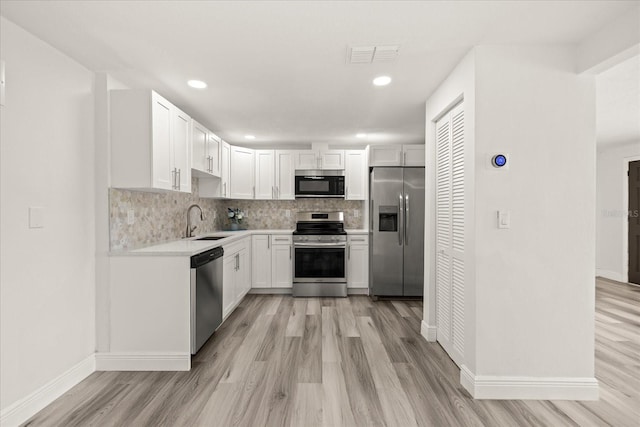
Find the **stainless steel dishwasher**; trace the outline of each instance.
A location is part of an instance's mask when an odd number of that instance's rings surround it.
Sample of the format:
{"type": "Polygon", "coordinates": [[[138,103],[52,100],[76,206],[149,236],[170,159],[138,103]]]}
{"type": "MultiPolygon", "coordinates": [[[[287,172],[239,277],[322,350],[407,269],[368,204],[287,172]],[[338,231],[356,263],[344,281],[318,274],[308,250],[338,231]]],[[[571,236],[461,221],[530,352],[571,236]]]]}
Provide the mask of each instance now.
{"type": "Polygon", "coordinates": [[[191,354],[195,354],[212,335],[222,322],[223,258],[224,251],[222,247],[218,247],[191,257],[191,337],[190,341],[191,347],[191,354]]]}

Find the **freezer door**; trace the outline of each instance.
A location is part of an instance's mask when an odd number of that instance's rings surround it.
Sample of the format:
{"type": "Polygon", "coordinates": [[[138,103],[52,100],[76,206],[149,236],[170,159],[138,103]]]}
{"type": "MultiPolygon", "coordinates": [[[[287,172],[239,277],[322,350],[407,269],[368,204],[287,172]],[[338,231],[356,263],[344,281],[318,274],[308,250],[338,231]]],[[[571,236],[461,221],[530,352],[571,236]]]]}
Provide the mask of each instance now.
{"type": "Polygon", "coordinates": [[[425,206],[425,172],[424,168],[404,168],[404,227],[404,296],[422,296],[424,287],[424,236],[425,206]]]}
{"type": "Polygon", "coordinates": [[[370,177],[371,202],[372,206],[371,212],[372,216],[370,234],[370,274],[371,294],[379,296],[403,296],[403,251],[404,233],[403,218],[404,208],[402,168],[373,168],[370,177]]]}

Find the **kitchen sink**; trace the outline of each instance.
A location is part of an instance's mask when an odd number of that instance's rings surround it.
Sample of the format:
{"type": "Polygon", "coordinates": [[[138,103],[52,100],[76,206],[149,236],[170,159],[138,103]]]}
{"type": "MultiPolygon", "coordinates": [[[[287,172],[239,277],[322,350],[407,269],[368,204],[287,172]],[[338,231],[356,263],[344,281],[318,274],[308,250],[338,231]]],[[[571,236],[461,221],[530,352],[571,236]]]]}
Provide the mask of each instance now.
{"type": "Polygon", "coordinates": [[[194,240],[219,240],[224,238],[227,236],[204,236],[206,237],[201,237],[194,240]]]}

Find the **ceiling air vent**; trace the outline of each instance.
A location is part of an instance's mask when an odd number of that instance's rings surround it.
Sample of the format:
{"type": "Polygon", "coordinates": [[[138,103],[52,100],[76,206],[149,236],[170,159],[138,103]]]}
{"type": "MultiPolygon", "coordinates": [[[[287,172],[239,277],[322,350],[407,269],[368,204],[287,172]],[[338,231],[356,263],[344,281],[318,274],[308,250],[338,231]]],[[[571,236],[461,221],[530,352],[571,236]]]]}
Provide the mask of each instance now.
{"type": "Polygon", "coordinates": [[[351,64],[369,64],[379,62],[387,62],[395,60],[397,58],[399,51],[399,45],[386,45],[384,46],[350,46],[348,50],[348,55],[347,62],[351,64]]]}
{"type": "Polygon", "coordinates": [[[364,46],[360,47],[350,47],[349,61],[348,62],[352,64],[367,64],[372,62],[375,50],[375,46],[364,46]]]}
{"type": "Polygon", "coordinates": [[[395,60],[398,56],[399,46],[377,46],[375,50],[372,62],[386,62],[395,60]]]}

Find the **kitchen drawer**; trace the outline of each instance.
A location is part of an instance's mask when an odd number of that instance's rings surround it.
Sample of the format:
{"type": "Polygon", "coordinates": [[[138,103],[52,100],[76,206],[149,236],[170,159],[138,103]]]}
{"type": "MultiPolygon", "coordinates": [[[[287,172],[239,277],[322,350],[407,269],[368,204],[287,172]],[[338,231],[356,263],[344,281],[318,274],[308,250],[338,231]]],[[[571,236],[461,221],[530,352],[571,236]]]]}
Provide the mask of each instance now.
{"type": "Polygon", "coordinates": [[[349,235],[348,237],[348,241],[350,244],[357,245],[368,245],[369,243],[369,236],[367,235],[349,235]]]}
{"type": "Polygon", "coordinates": [[[271,241],[273,245],[288,245],[292,244],[292,235],[283,235],[273,234],[275,235],[271,235],[271,241]]]}

